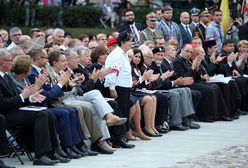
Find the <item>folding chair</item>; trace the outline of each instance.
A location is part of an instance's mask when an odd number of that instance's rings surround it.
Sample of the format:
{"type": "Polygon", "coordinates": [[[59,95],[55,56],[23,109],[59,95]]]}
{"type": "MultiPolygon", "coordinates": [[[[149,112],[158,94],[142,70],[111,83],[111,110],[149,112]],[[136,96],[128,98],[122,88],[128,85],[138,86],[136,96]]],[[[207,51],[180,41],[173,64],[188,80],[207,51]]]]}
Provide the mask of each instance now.
{"type": "Polygon", "coordinates": [[[8,129],[7,132],[7,138],[9,145],[10,149],[10,153],[8,157],[14,157],[16,156],[23,166],[24,164],[20,156],[23,155],[27,155],[30,161],[33,161],[33,157],[31,153],[29,151],[25,145],[22,141],[20,137],[23,133],[24,132],[20,129],[12,130],[8,129]]]}
{"type": "Polygon", "coordinates": [[[110,28],[108,23],[110,19],[107,19],[103,17],[102,16],[99,20],[101,24],[100,27],[101,28],[109,29],[110,28]]]}

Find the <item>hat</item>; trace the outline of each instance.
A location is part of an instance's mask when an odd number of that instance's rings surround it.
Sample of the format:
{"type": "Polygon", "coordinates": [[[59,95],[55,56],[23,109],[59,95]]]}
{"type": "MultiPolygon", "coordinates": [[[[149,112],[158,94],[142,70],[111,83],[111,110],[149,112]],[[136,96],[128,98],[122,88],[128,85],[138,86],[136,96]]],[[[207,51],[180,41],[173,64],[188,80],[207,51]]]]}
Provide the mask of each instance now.
{"type": "Polygon", "coordinates": [[[26,42],[28,43],[26,44],[28,49],[28,51],[29,51],[35,48],[44,48],[45,44],[45,39],[43,37],[40,37],[32,39],[26,42]]]}
{"type": "Polygon", "coordinates": [[[146,17],[147,20],[153,21],[157,21],[157,18],[152,16],[146,17]]]}
{"type": "Polygon", "coordinates": [[[190,11],[191,15],[194,16],[198,16],[200,11],[198,8],[192,8],[190,11]]]}
{"type": "Polygon", "coordinates": [[[155,54],[159,52],[165,52],[165,51],[164,47],[160,47],[162,46],[158,47],[157,47],[152,50],[153,54],[155,54]]]}
{"type": "Polygon", "coordinates": [[[204,8],[204,9],[200,11],[199,16],[199,17],[208,15],[209,17],[210,14],[207,8],[204,8]]]}
{"type": "Polygon", "coordinates": [[[207,40],[203,42],[203,47],[205,48],[209,48],[213,46],[217,45],[215,39],[211,40],[207,40]]]}
{"type": "Polygon", "coordinates": [[[115,44],[116,44],[117,38],[113,37],[113,38],[108,39],[107,44],[106,42],[107,47],[111,46],[115,44]]]}

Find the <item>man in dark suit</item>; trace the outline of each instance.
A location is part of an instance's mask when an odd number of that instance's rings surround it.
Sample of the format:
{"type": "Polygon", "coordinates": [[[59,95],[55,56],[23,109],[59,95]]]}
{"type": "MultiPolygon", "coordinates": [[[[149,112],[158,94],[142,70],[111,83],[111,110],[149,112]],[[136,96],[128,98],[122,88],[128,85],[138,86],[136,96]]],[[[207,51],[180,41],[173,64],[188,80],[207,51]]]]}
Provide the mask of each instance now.
{"type": "Polygon", "coordinates": [[[201,11],[199,15],[200,21],[199,25],[195,28],[193,33],[193,37],[197,36],[197,37],[201,38],[202,41],[206,40],[205,39],[205,31],[210,21],[210,14],[207,9],[205,9],[201,11]]]}
{"type": "Polygon", "coordinates": [[[40,92],[35,92],[36,88],[32,86],[26,88],[19,94],[16,88],[16,86],[12,79],[8,76],[7,72],[9,72],[12,66],[12,57],[9,52],[5,49],[0,49],[0,109],[1,113],[6,119],[6,129],[13,129],[17,127],[33,127],[34,141],[35,145],[35,155],[33,163],[35,165],[53,165],[59,162],[53,161],[48,158],[45,154],[53,150],[52,145],[50,138],[51,136],[49,131],[50,129],[48,113],[44,111],[35,112],[29,111],[20,111],[19,108],[31,102],[41,102],[46,98],[38,93],[40,92]]]}
{"type": "MultiPolygon", "coordinates": [[[[164,58],[162,62],[161,63],[161,69],[162,73],[163,73],[169,70],[170,71],[174,71],[174,67],[172,63],[175,58],[177,53],[175,49],[172,45],[167,45],[165,49],[166,50],[164,58]]],[[[193,82],[194,81],[192,77],[187,77],[181,78],[183,77],[178,77],[176,73],[174,73],[170,78],[170,80],[174,83],[174,87],[182,87],[191,85],[193,82]]],[[[191,90],[193,103],[194,105],[194,109],[196,110],[198,106],[200,98],[201,98],[201,94],[200,92],[195,90],[191,90]]]]}
{"type": "Polygon", "coordinates": [[[143,25],[139,23],[136,23],[135,20],[134,12],[130,9],[129,9],[124,12],[124,23],[122,23],[117,27],[117,31],[120,33],[121,32],[126,31],[132,34],[132,37],[133,47],[138,47],[140,44],[140,31],[144,29],[143,25]]]}
{"type": "Polygon", "coordinates": [[[239,40],[248,40],[248,20],[247,22],[243,24],[243,25],[239,27],[238,36],[239,36],[239,40]]]}
{"type": "Polygon", "coordinates": [[[182,47],[183,46],[188,43],[189,44],[191,43],[192,39],[192,34],[193,30],[190,26],[189,24],[190,20],[190,16],[188,12],[182,12],[180,15],[180,20],[181,24],[180,22],[179,27],[182,37],[183,43],[182,47]]]}
{"type": "Polygon", "coordinates": [[[218,87],[215,85],[211,85],[204,82],[203,81],[205,75],[203,74],[201,68],[200,70],[200,65],[203,58],[202,57],[198,57],[193,60],[193,62],[190,60],[193,52],[193,48],[190,44],[186,44],[183,48],[179,56],[178,56],[174,59],[173,64],[175,71],[178,77],[193,77],[194,79],[194,83],[188,87],[190,87],[190,88],[201,92],[202,96],[200,101],[196,115],[200,121],[214,121],[218,119],[229,120],[230,122],[231,118],[226,118],[227,111],[227,108],[224,101],[220,91],[218,87]],[[210,103],[205,103],[208,102],[210,103]]]}

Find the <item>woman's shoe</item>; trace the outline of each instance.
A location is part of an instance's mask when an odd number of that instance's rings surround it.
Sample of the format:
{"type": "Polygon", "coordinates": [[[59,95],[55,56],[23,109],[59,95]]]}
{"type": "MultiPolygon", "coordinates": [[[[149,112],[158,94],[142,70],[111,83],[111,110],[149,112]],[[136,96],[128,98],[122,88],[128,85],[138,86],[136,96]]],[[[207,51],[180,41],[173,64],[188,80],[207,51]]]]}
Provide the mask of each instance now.
{"type": "Polygon", "coordinates": [[[151,138],[142,133],[138,133],[135,131],[132,132],[132,133],[134,137],[137,137],[142,140],[151,140],[151,138]]]}

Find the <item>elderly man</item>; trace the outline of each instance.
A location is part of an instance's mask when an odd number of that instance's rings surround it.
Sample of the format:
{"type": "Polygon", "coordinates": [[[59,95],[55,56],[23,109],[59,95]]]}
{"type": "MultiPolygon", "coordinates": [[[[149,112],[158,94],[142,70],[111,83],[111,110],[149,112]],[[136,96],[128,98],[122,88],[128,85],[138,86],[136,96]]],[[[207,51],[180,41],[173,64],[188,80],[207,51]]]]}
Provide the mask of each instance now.
{"type": "MultiPolygon", "coordinates": [[[[226,118],[227,112],[227,107],[223,99],[223,97],[217,85],[211,85],[203,81],[207,79],[207,75],[202,73],[203,72],[200,68],[201,61],[204,59],[201,53],[195,59],[191,60],[192,59],[193,49],[191,45],[187,44],[183,47],[183,48],[180,54],[174,59],[173,64],[175,72],[178,78],[179,77],[193,77],[195,82],[188,86],[190,87],[190,88],[198,91],[201,92],[202,96],[200,100],[196,115],[200,121],[214,121],[220,119],[227,121],[231,121],[231,119],[227,117],[226,118]]],[[[204,52],[202,48],[198,47],[199,49],[195,51],[201,50],[198,52],[204,52]]]]}
{"type": "Polygon", "coordinates": [[[146,20],[147,28],[141,31],[140,36],[140,40],[142,45],[145,41],[150,40],[154,42],[155,42],[155,38],[156,39],[159,37],[163,37],[163,34],[161,30],[157,29],[156,28],[156,23],[157,19],[155,13],[151,12],[146,15],[146,20]]]}
{"type": "Polygon", "coordinates": [[[26,88],[19,94],[17,87],[12,79],[7,73],[11,70],[12,66],[12,57],[6,49],[0,49],[0,89],[1,87],[0,96],[0,109],[1,113],[6,119],[6,129],[13,129],[17,127],[29,127],[33,128],[33,134],[35,146],[35,154],[33,164],[36,165],[53,165],[59,162],[51,160],[46,156],[46,153],[52,151],[55,144],[52,143],[56,142],[51,138],[57,135],[51,133],[52,127],[47,111],[32,112],[34,111],[20,111],[19,108],[25,105],[25,103],[29,104],[33,102],[41,102],[46,98],[38,93],[40,92],[35,92],[36,88],[33,86],[26,88]]]}
{"type": "Polygon", "coordinates": [[[14,27],[10,29],[9,33],[10,39],[12,42],[11,43],[7,48],[7,50],[9,50],[15,46],[16,46],[18,42],[20,37],[21,37],[22,33],[21,29],[17,27],[14,27]]]}
{"type": "Polygon", "coordinates": [[[63,45],[65,38],[65,31],[63,29],[57,28],[55,29],[54,30],[52,36],[53,41],[53,45],[55,45],[59,46],[59,47],[63,45]]]}

